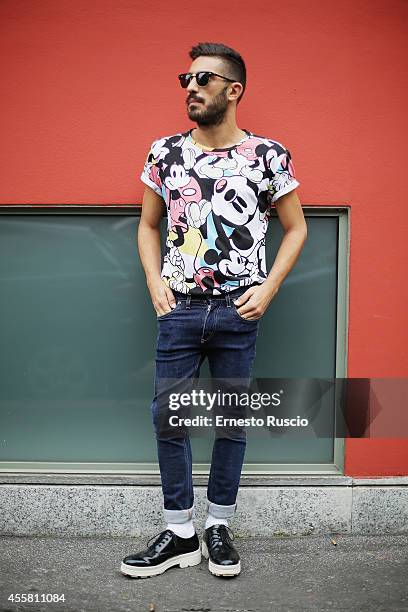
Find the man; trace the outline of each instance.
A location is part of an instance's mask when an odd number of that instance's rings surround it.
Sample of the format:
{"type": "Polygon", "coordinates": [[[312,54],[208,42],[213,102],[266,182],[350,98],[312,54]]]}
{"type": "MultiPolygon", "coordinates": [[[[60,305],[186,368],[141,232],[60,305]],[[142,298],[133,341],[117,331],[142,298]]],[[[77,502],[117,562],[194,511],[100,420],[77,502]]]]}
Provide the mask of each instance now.
{"type": "Polygon", "coordinates": [[[201,549],[192,520],[194,513],[191,448],[188,435],[170,437],[160,430],[157,383],[161,378],[185,380],[198,377],[202,361],[207,357],[212,377],[249,378],[253,364],[259,322],[301,252],[308,232],[296,188],[300,184],[295,178],[290,152],[280,143],[239,128],[236,121],[236,110],[246,87],[246,69],[242,57],[231,48],[215,43],[200,43],[189,52],[192,60],[188,73],[179,74],[180,85],[185,89],[188,118],[198,127],[153,141],[141,178],[146,185],[138,234],[138,246],[158,324],[155,395],[152,410],[161,476],[166,527],[145,550],[125,557],[120,570],[129,576],[144,577],[160,574],[173,565],[184,567],[200,564],[201,551],[209,561],[209,572],[219,576],[238,575],[241,570],[240,557],[232,542],[233,534],[228,525],[236,510],[236,500],[246,444],[245,435],[215,438],[207,492],[207,516],[201,549]],[[265,236],[273,203],[285,233],[272,269],[267,275],[265,258],[265,236]],[[167,208],[168,230],[162,270],[159,232],[163,200],[167,208]]]}

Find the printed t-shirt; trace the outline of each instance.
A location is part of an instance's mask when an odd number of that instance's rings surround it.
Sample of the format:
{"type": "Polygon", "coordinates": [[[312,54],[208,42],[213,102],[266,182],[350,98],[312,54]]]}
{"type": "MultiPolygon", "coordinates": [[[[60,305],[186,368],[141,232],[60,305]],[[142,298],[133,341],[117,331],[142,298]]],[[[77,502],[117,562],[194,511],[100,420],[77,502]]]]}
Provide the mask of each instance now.
{"type": "Polygon", "coordinates": [[[271,212],[271,206],[282,196],[299,186],[290,152],[279,142],[254,134],[247,130],[242,140],[234,146],[220,149],[209,149],[195,142],[190,131],[153,140],[140,179],[164,199],[167,211],[167,234],[161,274],[162,281],[173,290],[194,296],[226,294],[239,288],[263,283],[267,276],[265,249],[265,237],[271,212]]]}

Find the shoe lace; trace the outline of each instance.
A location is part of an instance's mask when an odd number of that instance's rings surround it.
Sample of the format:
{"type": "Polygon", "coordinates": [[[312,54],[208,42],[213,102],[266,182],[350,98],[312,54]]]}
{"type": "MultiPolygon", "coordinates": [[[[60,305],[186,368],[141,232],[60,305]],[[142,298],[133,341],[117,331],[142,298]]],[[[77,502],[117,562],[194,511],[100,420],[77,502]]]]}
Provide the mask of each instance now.
{"type": "Polygon", "coordinates": [[[212,547],[222,546],[225,543],[230,544],[235,538],[234,534],[230,527],[226,525],[216,525],[212,531],[211,540],[212,547]]]}
{"type": "Polygon", "coordinates": [[[166,534],[170,534],[173,540],[174,540],[175,536],[175,533],[168,529],[163,531],[162,531],[152,536],[147,542],[147,548],[153,547],[153,546],[159,542],[159,539],[164,539],[164,538],[166,534]],[[152,544],[149,543],[152,542],[152,544]],[[154,540],[153,542],[151,541],[154,540]]]}

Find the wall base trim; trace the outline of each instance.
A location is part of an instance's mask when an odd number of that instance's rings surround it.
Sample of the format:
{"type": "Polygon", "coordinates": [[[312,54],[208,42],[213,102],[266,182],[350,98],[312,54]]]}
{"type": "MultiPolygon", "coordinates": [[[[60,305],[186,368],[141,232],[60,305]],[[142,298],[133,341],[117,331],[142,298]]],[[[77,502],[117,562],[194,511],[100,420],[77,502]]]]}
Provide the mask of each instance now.
{"type": "MultiPolygon", "coordinates": [[[[309,535],[314,534],[391,534],[408,533],[408,477],[357,479],[345,477],[318,477],[296,476],[291,482],[290,477],[276,477],[274,484],[255,486],[241,486],[237,497],[237,512],[230,524],[237,536],[309,535]],[[333,483],[330,479],[340,479],[333,483]]],[[[165,527],[162,509],[162,493],[160,485],[52,484],[24,483],[11,482],[0,484],[0,535],[27,535],[136,536],[153,535],[165,527]]],[[[199,531],[205,520],[207,486],[195,484],[195,524],[199,531]]]]}

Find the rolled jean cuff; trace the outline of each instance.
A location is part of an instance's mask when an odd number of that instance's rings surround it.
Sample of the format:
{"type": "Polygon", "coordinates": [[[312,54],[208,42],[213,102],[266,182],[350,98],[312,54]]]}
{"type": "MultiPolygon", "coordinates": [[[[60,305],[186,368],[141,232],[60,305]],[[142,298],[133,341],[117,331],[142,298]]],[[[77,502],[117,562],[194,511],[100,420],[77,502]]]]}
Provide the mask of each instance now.
{"type": "Polygon", "coordinates": [[[212,502],[207,499],[207,513],[216,518],[221,518],[225,519],[232,518],[236,511],[237,503],[230,505],[222,505],[216,504],[212,502]]]}
{"type": "Polygon", "coordinates": [[[164,518],[167,523],[184,523],[194,518],[195,518],[195,510],[194,505],[190,509],[173,510],[169,510],[164,507],[164,518]]]}

